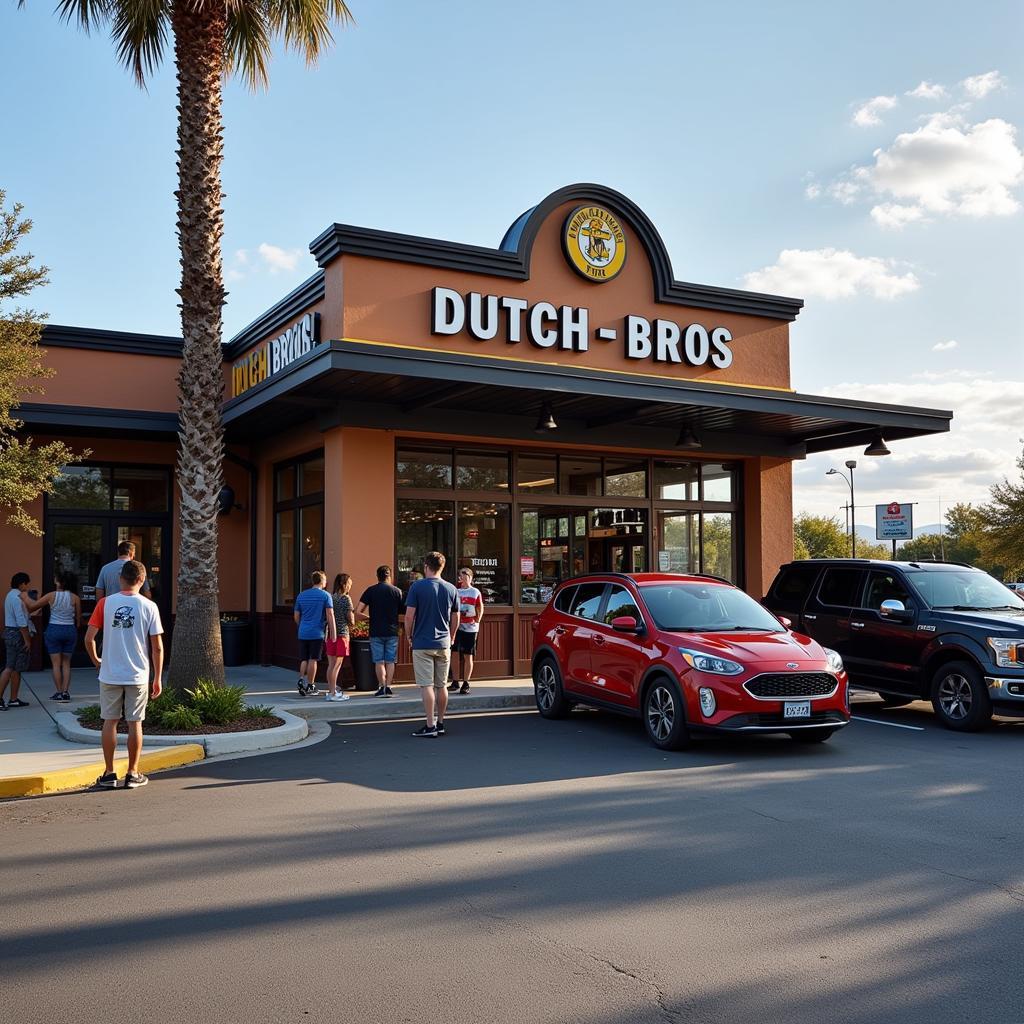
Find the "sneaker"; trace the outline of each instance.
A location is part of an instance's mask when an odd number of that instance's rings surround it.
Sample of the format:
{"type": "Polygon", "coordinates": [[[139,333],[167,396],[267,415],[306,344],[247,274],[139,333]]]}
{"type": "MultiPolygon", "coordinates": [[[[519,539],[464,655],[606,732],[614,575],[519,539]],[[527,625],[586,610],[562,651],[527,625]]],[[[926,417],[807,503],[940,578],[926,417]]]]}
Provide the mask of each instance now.
{"type": "Polygon", "coordinates": [[[62,701],[67,702],[71,702],[71,696],[69,691],[65,691],[62,695],[62,701]]]}
{"type": "Polygon", "coordinates": [[[129,772],[125,778],[125,788],[130,789],[138,788],[147,785],[149,780],[145,775],[140,772],[129,772]]]}
{"type": "Polygon", "coordinates": [[[385,687],[385,696],[388,697],[392,697],[393,695],[392,689],[389,687],[385,687]]]}
{"type": "Polygon", "coordinates": [[[298,694],[301,697],[306,695],[306,683],[304,678],[300,677],[297,682],[297,686],[298,694]]]}
{"type": "Polygon", "coordinates": [[[455,693],[459,691],[459,683],[453,679],[447,687],[448,693],[455,693]]]}
{"type": "Polygon", "coordinates": [[[52,695],[49,699],[53,701],[61,701],[64,699],[63,695],[59,690],[52,695]]]}
{"type": "Polygon", "coordinates": [[[339,702],[348,701],[351,699],[349,695],[340,691],[335,694],[326,696],[326,700],[330,702],[339,702]]]}
{"type": "Polygon", "coordinates": [[[436,726],[427,726],[425,725],[412,733],[412,737],[423,738],[436,738],[438,735],[438,730],[436,726]]]}
{"type": "Polygon", "coordinates": [[[8,701],[7,706],[8,708],[21,707],[26,707],[30,706],[29,702],[18,699],[8,701]]]}
{"type": "Polygon", "coordinates": [[[307,684],[306,691],[306,696],[315,696],[319,694],[319,692],[315,684],[307,684]]]}
{"type": "Polygon", "coordinates": [[[380,686],[374,696],[380,698],[384,697],[389,696],[389,694],[386,687],[380,686]]]}
{"type": "Polygon", "coordinates": [[[117,787],[118,781],[118,776],[114,772],[110,772],[104,774],[97,778],[95,785],[98,788],[113,789],[117,787]]]}
{"type": "Polygon", "coordinates": [[[463,682],[459,691],[460,695],[467,695],[471,693],[471,689],[468,682],[463,682]]]}
{"type": "Polygon", "coordinates": [[[2,699],[0,699],[0,711],[4,711],[8,709],[6,705],[2,699]]]}
{"type": "Polygon", "coordinates": [[[445,735],[445,725],[443,721],[438,721],[436,724],[436,734],[439,736],[445,735]]]}

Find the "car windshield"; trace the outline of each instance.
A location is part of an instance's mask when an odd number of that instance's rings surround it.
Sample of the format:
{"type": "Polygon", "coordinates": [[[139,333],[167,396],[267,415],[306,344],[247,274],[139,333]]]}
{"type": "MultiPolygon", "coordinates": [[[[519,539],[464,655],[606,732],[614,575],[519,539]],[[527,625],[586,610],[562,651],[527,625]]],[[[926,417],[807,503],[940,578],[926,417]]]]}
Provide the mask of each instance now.
{"type": "Polygon", "coordinates": [[[697,581],[646,585],[641,592],[650,613],[660,629],[673,632],[722,632],[727,631],[782,632],[783,628],[777,619],[744,592],[735,587],[697,581]]]}
{"type": "Polygon", "coordinates": [[[934,609],[975,610],[1013,610],[1024,611],[1024,600],[985,572],[965,568],[961,570],[908,570],[907,575],[924,600],[934,609]]]}

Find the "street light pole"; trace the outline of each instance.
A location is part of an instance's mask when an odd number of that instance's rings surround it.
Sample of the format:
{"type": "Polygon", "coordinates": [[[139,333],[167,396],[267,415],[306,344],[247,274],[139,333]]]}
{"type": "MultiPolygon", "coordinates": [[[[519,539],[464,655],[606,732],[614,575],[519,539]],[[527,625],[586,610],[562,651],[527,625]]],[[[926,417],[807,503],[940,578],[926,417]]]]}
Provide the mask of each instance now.
{"type": "Polygon", "coordinates": [[[857,464],[855,460],[847,460],[845,464],[850,472],[849,476],[836,469],[832,468],[826,471],[826,475],[838,475],[846,481],[850,489],[849,524],[851,547],[851,557],[856,557],[856,538],[854,472],[857,464]]]}

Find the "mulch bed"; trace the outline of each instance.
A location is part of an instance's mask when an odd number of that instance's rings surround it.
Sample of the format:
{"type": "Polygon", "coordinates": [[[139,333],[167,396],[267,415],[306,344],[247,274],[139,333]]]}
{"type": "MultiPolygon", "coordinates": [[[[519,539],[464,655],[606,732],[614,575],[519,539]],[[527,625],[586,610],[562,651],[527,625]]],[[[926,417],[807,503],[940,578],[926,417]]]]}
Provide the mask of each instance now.
{"type": "MultiPolygon", "coordinates": [[[[163,736],[180,736],[203,735],[257,731],[284,725],[284,720],[276,716],[264,717],[244,716],[226,725],[203,725],[196,729],[186,730],[179,730],[160,727],[151,727],[146,723],[142,724],[144,735],[163,736]]],[[[79,720],[79,724],[86,728],[99,732],[103,725],[79,720]]],[[[118,733],[127,734],[127,723],[122,720],[118,725],[118,733]]]]}

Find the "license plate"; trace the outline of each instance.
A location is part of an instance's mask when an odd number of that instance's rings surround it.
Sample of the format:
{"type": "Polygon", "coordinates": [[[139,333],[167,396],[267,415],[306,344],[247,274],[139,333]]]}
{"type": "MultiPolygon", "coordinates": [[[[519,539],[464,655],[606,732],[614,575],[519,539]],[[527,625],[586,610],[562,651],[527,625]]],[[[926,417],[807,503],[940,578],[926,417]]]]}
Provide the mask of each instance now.
{"type": "Polygon", "coordinates": [[[788,702],[784,703],[784,719],[803,718],[811,717],[811,707],[809,699],[808,701],[792,702],[788,702]]]}

